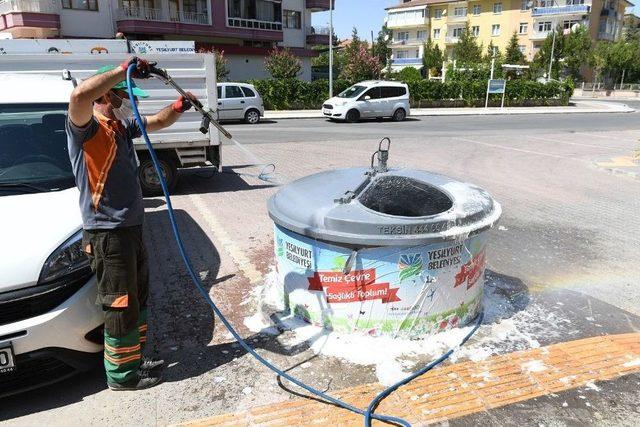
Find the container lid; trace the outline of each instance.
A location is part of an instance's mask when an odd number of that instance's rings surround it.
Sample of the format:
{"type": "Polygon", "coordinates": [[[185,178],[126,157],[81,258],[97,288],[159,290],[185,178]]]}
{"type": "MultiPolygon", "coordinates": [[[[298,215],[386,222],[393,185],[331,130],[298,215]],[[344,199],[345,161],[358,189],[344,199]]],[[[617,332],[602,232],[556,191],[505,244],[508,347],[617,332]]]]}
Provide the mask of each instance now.
{"type": "Polygon", "coordinates": [[[386,158],[383,168],[354,168],[326,171],[299,179],[281,188],[268,202],[269,215],[277,225],[297,233],[324,241],[359,246],[419,245],[465,238],[492,227],[501,216],[501,206],[484,190],[476,186],[454,180],[445,176],[424,171],[408,169],[386,169],[386,158]]]}

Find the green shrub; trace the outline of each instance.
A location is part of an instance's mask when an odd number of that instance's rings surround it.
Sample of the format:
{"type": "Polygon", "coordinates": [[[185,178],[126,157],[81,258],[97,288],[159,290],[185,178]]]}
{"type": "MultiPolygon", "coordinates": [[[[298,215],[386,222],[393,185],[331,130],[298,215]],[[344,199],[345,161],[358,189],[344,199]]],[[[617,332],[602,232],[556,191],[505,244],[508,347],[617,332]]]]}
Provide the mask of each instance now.
{"type": "MultiPolygon", "coordinates": [[[[250,80],[249,83],[254,85],[263,98],[266,110],[320,109],[323,102],[329,98],[328,87],[329,85],[328,80],[317,80],[310,82],[303,81],[298,79],[264,79],[260,80],[250,80]]],[[[336,80],[334,83],[334,94],[338,94],[350,86],[350,83],[343,80],[336,80]]]]}
{"type": "Polygon", "coordinates": [[[413,67],[406,67],[401,70],[401,71],[397,73],[397,79],[406,82],[421,80],[422,78],[420,71],[413,67]]]}

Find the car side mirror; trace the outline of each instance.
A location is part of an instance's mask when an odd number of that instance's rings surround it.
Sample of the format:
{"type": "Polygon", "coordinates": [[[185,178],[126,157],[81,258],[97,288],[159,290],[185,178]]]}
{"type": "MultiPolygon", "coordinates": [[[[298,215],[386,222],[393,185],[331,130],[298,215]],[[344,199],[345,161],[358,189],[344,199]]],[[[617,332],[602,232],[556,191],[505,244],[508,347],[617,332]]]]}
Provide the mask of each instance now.
{"type": "Polygon", "coordinates": [[[364,97],[364,100],[367,101],[371,100],[371,96],[368,95],[364,97]]]}

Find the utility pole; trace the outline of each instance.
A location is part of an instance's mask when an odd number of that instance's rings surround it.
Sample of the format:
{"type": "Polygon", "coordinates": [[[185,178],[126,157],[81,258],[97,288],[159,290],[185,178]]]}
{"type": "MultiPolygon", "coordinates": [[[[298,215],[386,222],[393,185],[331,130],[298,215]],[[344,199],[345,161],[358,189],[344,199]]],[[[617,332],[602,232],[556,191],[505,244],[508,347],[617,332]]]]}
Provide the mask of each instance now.
{"type": "Polygon", "coordinates": [[[485,108],[489,107],[488,106],[489,95],[490,83],[494,76],[495,56],[495,50],[494,53],[492,57],[491,66],[490,78],[487,84],[487,89],[485,103],[485,108]]]}
{"type": "Polygon", "coordinates": [[[333,96],[333,12],[334,0],[330,0],[330,37],[329,42],[330,40],[329,51],[329,97],[332,98],[333,96]]]}
{"type": "MultiPolygon", "coordinates": [[[[553,28],[552,26],[553,36],[552,47],[550,59],[548,76],[547,81],[551,80],[552,67],[554,60],[554,56],[556,37],[556,24],[555,20],[552,20],[552,22],[553,28]]],[[[554,0],[553,3],[555,6],[559,6],[557,2],[557,1],[554,0]]]]}

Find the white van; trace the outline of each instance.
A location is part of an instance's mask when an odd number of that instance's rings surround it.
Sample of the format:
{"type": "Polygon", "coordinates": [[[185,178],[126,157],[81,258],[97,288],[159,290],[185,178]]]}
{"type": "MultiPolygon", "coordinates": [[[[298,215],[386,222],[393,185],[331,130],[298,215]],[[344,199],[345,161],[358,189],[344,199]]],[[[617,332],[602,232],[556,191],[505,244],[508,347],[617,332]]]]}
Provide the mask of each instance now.
{"type": "Polygon", "coordinates": [[[325,102],[322,109],[323,115],[331,120],[343,120],[349,122],[356,122],[362,118],[377,118],[390,117],[395,121],[403,121],[410,114],[409,91],[408,85],[400,82],[382,81],[365,81],[352,86],[341,93],[325,102]]]}
{"type": "Polygon", "coordinates": [[[102,333],[103,315],[100,307],[95,304],[97,291],[96,278],[82,249],[82,221],[78,204],[79,196],[68,155],[65,128],[68,101],[73,88],[72,81],[63,79],[61,75],[13,75],[0,73],[0,208],[3,217],[0,223],[0,378],[0,397],[51,383],[96,366],[102,351],[102,333]]]}

